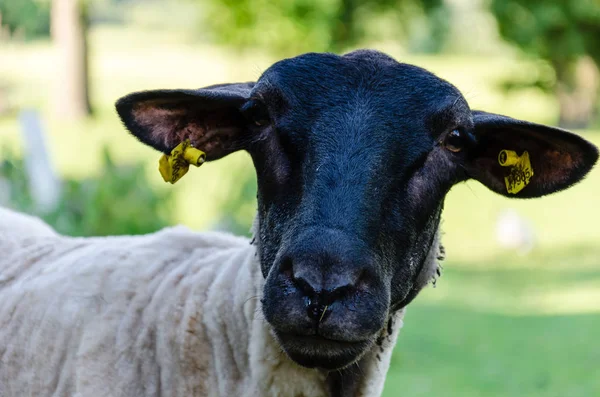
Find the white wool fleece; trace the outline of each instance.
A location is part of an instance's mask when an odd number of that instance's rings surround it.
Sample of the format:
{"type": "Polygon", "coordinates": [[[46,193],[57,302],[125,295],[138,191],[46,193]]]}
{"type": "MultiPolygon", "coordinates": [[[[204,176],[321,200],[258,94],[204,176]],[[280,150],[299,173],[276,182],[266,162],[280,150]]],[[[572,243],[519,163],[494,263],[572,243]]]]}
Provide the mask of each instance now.
{"type": "Polygon", "coordinates": [[[0,239],[5,237],[18,235],[27,236],[57,236],[56,232],[48,225],[38,218],[31,216],[19,213],[0,207],[0,239]]]}
{"type": "MultiPolygon", "coordinates": [[[[220,233],[195,233],[181,226],[142,236],[98,238],[70,238],[54,235],[26,237],[0,233],[0,397],[157,397],[162,396],[177,397],[234,396],[327,397],[325,376],[321,371],[299,367],[281,351],[262,315],[260,299],[264,282],[254,246],[246,239],[220,233]]],[[[355,397],[375,397],[381,394],[392,352],[404,313],[396,312],[392,336],[384,333],[383,343],[366,354],[361,367],[364,376],[355,397]]]]}

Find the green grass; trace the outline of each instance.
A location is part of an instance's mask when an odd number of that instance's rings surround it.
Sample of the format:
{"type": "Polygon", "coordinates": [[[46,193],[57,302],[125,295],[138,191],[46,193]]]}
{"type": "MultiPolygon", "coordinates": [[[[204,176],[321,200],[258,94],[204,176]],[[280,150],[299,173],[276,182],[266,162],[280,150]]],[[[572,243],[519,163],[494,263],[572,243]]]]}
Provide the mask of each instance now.
{"type": "Polygon", "coordinates": [[[424,396],[465,397],[469,396],[586,397],[600,395],[600,378],[598,374],[600,359],[600,345],[597,341],[600,319],[598,303],[600,299],[600,247],[596,245],[535,252],[527,258],[504,255],[497,256],[485,269],[477,264],[448,262],[437,287],[426,289],[408,309],[389,372],[384,397],[408,396],[415,397],[424,396]]]}
{"type": "MultiPolygon", "coordinates": [[[[474,181],[455,187],[446,200],[443,226],[449,261],[437,288],[425,290],[409,308],[390,371],[385,393],[385,397],[402,396],[499,396],[589,397],[600,395],[600,344],[597,340],[600,326],[600,214],[597,201],[600,196],[600,168],[596,168],[584,182],[565,192],[537,200],[512,200],[493,194],[474,181]],[[535,232],[536,248],[526,256],[506,253],[495,242],[495,223],[500,211],[512,207],[530,222],[535,232]]],[[[83,176],[98,172],[100,164],[100,148],[107,143],[116,159],[123,162],[140,159],[147,162],[151,180],[161,189],[173,189],[177,197],[173,220],[200,229],[209,227],[218,217],[216,203],[239,192],[241,180],[252,174],[251,163],[246,154],[237,154],[195,170],[173,187],[163,183],[157,171],[158,155],[126,134],[111,106],[118,97],[136,90],[159,88],[197,87],[220,82],[255,80],[275,59],[259,54],[238,54],[205,45],[193,44],[174,33],[105,27],[94,30],[91,38],[92,90],[96,113],[93,119],[76,123],[67,123],[52,119],[49,100],[53,88],[52,53],[47,43],[0,47],[0,83],[10,84],[16,105],[42,108],[45,116],[52,157],[59,171],[64,175],[83,176]]],[[[457,85],[464,93],[473,108],[484,109],[534,121],[552,123],[556,118],[556,103],[553,98],[533,89],[505,96],[497,87],[509,75],[531,73],[532,64],[503,57],[439,57],[393,54],[400,60],[424,66],[457,85]]],[[[0,142],[20,147],[18,123],[15,118],[0,119],[0,142]]],[[[585,136],[600,145],[600,133],[586,132],[585,136]]],[[[252,216],[253,206],[242,210],[246,220],[252,216]]]]}
{"type": "Polygon", "coordinates": [[[539,316],[535,315],[519,316],[491,313],[483,313],[468,309],[439,306],[417,305],[407,317],[407,322],[399,340],[387,381],[383,397],[399,397],[403,396],[488,397],[522,396],[533,397],[587,397],[600,395],[600,378],[598,374],[599,346],[596,342],[600,321],[597,314],[539,316]]]}

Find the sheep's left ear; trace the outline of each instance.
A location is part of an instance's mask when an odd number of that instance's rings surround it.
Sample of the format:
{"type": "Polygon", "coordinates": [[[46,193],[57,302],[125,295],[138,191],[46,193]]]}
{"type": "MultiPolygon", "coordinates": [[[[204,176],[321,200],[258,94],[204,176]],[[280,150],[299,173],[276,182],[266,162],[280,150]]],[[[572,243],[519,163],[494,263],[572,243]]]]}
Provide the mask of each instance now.
{"type": "Polygon", "coordinates": [[[598,149],[593,145],[579,136],[561,129],[513,119],[505,116],[478,111],[473,111],[475,143],[468,152],[466,170],[470,177],[478,180],[492,190],[505,196],[524,198],[538,197],[565,189],[582,179],[591,169],[598,159],[598,149]]]}
{"type": "Polygon", "coordinates": [[[237,83],[216,85],[196,90],[158,90],[133,93],[118,100],[116,106],[118,114],[129,131],[142,142],[166,154],[170,153],[178,144],[187,139],[196,147],[205,152],[208,160],[215,160],[244,147],[247,122],[240,112],[240,107],[248,101],[252,89],[255,83],[237,83]]]}

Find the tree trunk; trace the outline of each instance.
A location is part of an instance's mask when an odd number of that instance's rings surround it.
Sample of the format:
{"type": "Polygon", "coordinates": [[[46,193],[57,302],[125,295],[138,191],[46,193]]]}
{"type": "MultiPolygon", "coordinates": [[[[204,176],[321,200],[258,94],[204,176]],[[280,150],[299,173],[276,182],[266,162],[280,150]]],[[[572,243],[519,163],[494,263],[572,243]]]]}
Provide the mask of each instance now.
{"type": "Polygon", "coordinates": [[[588,57],[583,57],[571,68],[561,67],[557,67],[557,79],[556,92],[560,108],[560,112],[559,125],[564,128],[571,129],[582,129],[588,127],[596,115],[596,106],[600,85],[600,77],[598,69],[592,59],[588,57]]]}
{"type": "Polygon", "coordinates": [[[85,0],[52,0],[51,29],[52,37],[57,51],[55,91],[53,103],[55,112],[60,117],[74,119],[85,117],[91,113],[89,91],[87,29],[88,25],[85,0]]]}

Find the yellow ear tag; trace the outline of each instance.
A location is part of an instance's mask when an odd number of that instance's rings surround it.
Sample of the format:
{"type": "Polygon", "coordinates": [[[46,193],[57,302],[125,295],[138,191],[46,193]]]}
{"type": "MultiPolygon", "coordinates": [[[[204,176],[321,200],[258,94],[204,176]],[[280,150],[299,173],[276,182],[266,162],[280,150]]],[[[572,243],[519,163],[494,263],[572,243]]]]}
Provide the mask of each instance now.
{"type": "Polygon", "coordinates": [[[174,184],[188,172],[189,166],[191,164],[198,167],[204,163],[206,159],[206,154],[200,150],[192,147],[189,140],[185,140],[172,150],[170,155],[163,155],[159,161],[159,171],[165,181],[174,184]]]}
{"type": "Polygon", "coordinates": [[[498,156],[498,161],[501,166],[506,167],[510,167],[510,174],[504,178],[508,194],[516,194],[528,185],[531,178],[534,174],[531,164],[529,154],[526,150],[519,157],[516,152],[511,150],[501,150],[498,156]]]}

